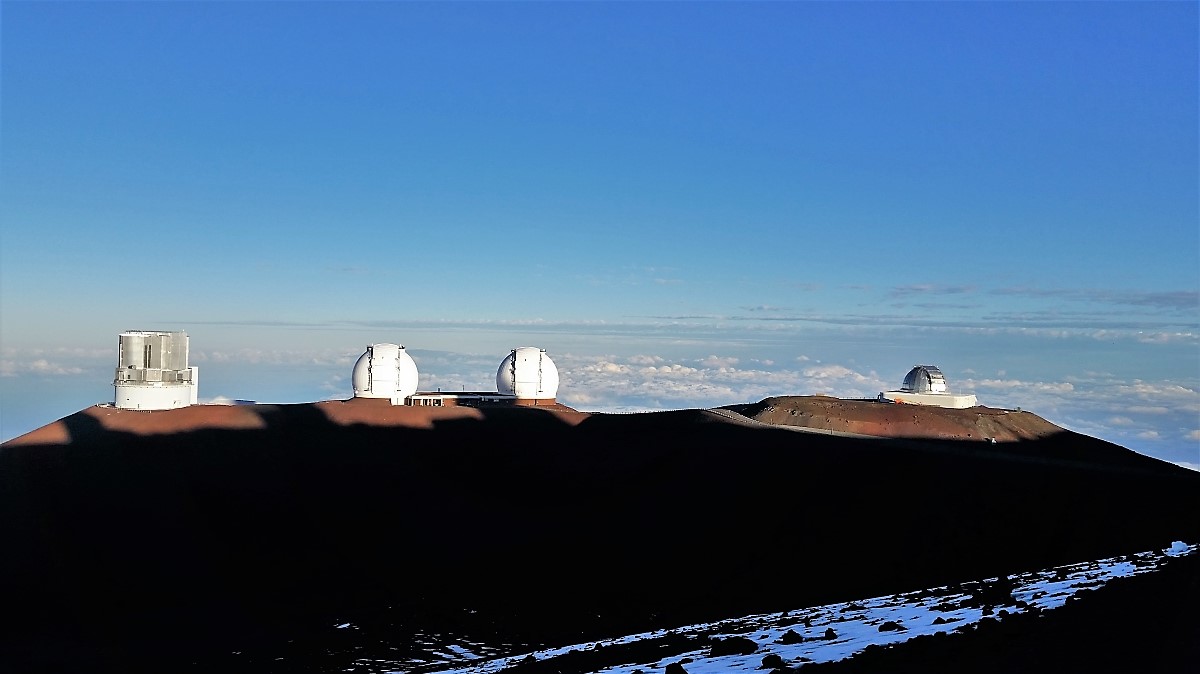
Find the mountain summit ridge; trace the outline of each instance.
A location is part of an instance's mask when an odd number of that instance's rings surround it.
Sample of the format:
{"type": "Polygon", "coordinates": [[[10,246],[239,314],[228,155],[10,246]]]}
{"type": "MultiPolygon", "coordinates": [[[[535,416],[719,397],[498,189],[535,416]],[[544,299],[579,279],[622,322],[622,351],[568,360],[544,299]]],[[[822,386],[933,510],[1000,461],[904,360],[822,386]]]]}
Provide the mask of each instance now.
{"type": "Polygon", "coordinates": [[[0,651],[19,666],[47,658],[67,660],[65,669],[121,667],[304,637],[312,627],[390,611],[407,625],[523,642],[560,643],[886,594],[1200,541],[1200,474],[1065,429],[1016,442],[831,434],[759,422],[745,423],[702,409],[612,415],[531,407],[406,408],[331,402],[285,405],[205,406],[150,412],[89,408],[0,446],[0,597],[0,651]]]}

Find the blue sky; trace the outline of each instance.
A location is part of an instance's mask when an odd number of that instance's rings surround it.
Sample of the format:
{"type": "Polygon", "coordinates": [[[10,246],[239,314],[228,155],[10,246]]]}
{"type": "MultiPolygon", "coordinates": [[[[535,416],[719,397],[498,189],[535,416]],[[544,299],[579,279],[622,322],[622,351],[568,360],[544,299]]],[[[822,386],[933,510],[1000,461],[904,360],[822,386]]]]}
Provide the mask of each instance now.
{"type": "Polygon", "coordinates": [[[982,404],[1028,409],[1058,424],[1169,460],[1200,465],[1200,246],[1197,3],[460,2],[6,2],[0,8],[0,437],[13,437],[110,396],[117,333],[129,329],[187,329],[202,395],[286,402],[349,396],[349,367],[369,342],[402,342],[419,362],[423,388],[492,386],[496,364],[516,345],[546,347],[562,372],[561,400],[585,410],[664,409],[744,402],[770,395],[868,396],[897,385],[915,363],[939,364],[953,389],[977,393],[982,404]]]}

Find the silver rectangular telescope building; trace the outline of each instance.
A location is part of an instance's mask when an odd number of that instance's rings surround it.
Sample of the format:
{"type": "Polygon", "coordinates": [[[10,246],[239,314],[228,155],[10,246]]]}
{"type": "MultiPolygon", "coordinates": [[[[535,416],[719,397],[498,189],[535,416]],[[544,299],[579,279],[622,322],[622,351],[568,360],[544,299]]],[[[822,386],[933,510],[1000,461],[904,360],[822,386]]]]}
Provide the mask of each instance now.
{"type": "Polygon", "coordinates": [[[128,331],[119,334],[119,355],[114,381],[114,403],[117,408],[141,410],[166,410],[197,404],[198,368],[188,366],[188,336],[183,331],[128,331]]]}

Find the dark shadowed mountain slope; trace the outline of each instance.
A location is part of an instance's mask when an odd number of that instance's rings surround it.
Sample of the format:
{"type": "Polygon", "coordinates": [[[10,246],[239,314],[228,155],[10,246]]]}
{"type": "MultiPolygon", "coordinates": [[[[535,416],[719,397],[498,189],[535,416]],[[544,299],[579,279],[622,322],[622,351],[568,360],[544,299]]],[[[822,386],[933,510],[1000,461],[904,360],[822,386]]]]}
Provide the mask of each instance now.
{"type": "Polygon", "coordinates": [[[171,412],[156,412],[153,432],[86,410],[61,421],[50,442],[11,441],[0,446],[0,513],[3,530],[0,650],[17,669],[38,663],[92,668],[166,662],[281,639],[301,639],[313,625],[387,609],[411,625],[538,643],[554,643],[910,590],[1200,540],[1200,474],[1083,437],[1060,433],[1004,445],[970,441],[841,437],[739,423],[704,409],[617,416],[517,408],[435,412],[396,409],[339,416],[323,404],[246,406],[235,424],[227,409],[188,408],[172,433],[171,412]],[[781,570],[820,582],[778,583],[781,570]]]}
{"type": "Polygon", "coordinates": [[[1194,554],[1170,561],[1156,572],[1115,581],[1099,589],[1086,591],[1055,610],[994,617],[957,633],[922,636],[899,645],[869,648],[854,658],[803,667],[805,674],[861,674],[884,672],[896,674],[956,674],[960,672],[995,674],[1014,672],[1078,672],[1131,671],[1160,674],[1193,671],[1200,662],[1200,556],[1194,554]]]}

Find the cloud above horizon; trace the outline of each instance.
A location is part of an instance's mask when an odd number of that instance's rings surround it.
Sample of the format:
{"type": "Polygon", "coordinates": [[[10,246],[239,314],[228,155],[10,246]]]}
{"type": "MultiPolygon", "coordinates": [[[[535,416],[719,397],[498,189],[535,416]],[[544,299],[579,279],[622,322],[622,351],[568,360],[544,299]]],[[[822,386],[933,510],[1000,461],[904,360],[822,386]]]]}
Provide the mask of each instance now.
{"type": "Polygon", "coordinates": [[[27,361],[20,361],[5,359],[0,360],[0,377],[14,377],[24,374],[59,376],[79,375],[86,371],[82,367],[53,362],[42,357],[27,361]]]}

